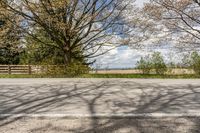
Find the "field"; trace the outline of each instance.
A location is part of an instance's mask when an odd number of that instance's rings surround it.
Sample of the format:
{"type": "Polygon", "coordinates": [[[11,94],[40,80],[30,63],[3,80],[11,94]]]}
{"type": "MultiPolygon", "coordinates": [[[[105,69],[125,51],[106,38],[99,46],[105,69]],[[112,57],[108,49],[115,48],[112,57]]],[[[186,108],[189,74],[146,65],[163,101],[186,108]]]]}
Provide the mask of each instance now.
{"type": "MultiPolygon", "coordinates": [[[[103,70],[91,71],[90,73],[105,74],[142,74],[142,71],[137,69],[128,69],[122,70],[124,69],[118,70],[114,70],[110,69],[112,70],[103,70]]],[[[169,68],[167,72],[166,73],[166,74],[171,75],[175,75],[190,74],[194,74],[194,71],[191,69],[174,68],[173,68],[169,68]]],[[[151,72],[152,74],[154,73],[152,72],[151,72]]]]}

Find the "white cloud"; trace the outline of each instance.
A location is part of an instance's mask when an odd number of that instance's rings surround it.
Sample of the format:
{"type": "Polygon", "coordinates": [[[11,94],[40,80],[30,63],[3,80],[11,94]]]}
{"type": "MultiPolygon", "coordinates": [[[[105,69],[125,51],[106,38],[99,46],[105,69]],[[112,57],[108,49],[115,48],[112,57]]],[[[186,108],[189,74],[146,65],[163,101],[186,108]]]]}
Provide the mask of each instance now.
{"type": "Polygon", "coordinates": [[[95,59],[97,60],[96,63],[92,66],[95,68],[108,69],[118,68],[116,69],[124,68],[122,69],[130,68],[134,68],[136,64],[137,61],[142,57],[147,56],[145,55],[150,55],[154,52],[156,51],[161,52],[162,55],[167,63],[171,62],[175,62],[177,63],[181,61],[182,59],[183,52],[176,53],[178,52],[176,51],[166,47],[155,49],[144,49],[138,50],[130,48],[126,46],[124,46],[116,49],[114,49],[104,55],[100,56],[95,59]]]}
{"type": "Polygon", "coordinates": [[[116,49],[114,49],[104,55],[100,56],[97,58],[97,62],[94,65],[94,67],[103,68],[132,68],[136,65],[135,64],[140,57],[144,55],[147,55],[148,53],[144,51],[140,51],[129,48],[129,47],[124,46],[116,49]]]}

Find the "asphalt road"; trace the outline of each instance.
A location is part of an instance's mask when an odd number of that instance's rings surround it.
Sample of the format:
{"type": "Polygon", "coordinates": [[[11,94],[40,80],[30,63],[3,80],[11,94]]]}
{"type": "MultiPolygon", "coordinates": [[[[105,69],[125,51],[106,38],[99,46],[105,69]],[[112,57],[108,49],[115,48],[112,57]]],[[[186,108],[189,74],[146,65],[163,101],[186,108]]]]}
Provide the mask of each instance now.
{"type": "Polygon", "coordinates": [[[159,114],[160,113],[170,114],[191,113],[196,113],[200,112],[200,80],[171,80],[149,79],[0,79],[0,115],[13,114],[53,114],[79,115],[125,115],[149,113],[159,114]]]}
{"type": "MultiPolygon", "coordinates": [[[[196,79],[185,80],[157,79],[0,79],[0,114],[1,118],[0,127],[0,132],[8,132],[8,129],[15,129],[23,129],[23,126],[31,122],[28,124],[35,126],[38,128],[42,125],[43,132],[53,132],[57,128],[61,130],[59,126],[63,124],[58,124],[60,121],[64,121],[69,124],[66,128],[65,124],[63,131],[73,132],[84,131],[88,132],[94,129],[100,132],[105,130],[114,128],[113,132],[119,132],[124,129],[124,132],[133,131],[141,129],[149,129],[150,132],[153,126],[152,132],[160,131],[163,130],[172,124],[170,130],[166,130],[166,132],[179,132],[176,127],[180,125],[180,132],[197,132],[199,131],[200,95],[200,80],[196,79]],[[31,120],[16,120],[15,115],[28,116],[52,117],[61,119],[59,122],[55,119],[53,125],[48,118],[45,124],[45,120],[31,118],[31,120]],[[152,116],[152,119],[148,118],[136,119],[136,117],[140,117],[143,116],[152,116]],[[69,129],[73,125],[79,125],[79,128],[76,127],[76,131],[73,128],[69,129]],[[93,116],[104,118],[103,120],[98,120],[93,116]],[[105,125],[100,130],[94,127],[99,127],[105,125]],[[186,119],[186,116],[192,116],[193,118],[186,119]],[[44,123],[37,127],[36,123],[44,123]],[[76,117],[76,119],[68,118],[69,116],[76,117]],[[89,126],[83,126],[89,122],[89,126]],[[123,117],[121,118],[109,118],[114,117],[123,117]],[[68,119],[63,120],[64,116],[68,119]],[[83,127],[87,129],[81,129],[80,127],[83,127]],[[161,124],[161,130],[159,126],[157,126],[161,124]],[[19,128],[20,123],[22,126],[19,128]],[[56,122],[57,126],[54,125],[56,122]],[[112,124],[117,124],[113,126],[112,124]]],[[[40,132],[40,130],[30,130],[30,132],[40,132]]],[[[29,132],[27,128],[25,132],[29,132]]]]}

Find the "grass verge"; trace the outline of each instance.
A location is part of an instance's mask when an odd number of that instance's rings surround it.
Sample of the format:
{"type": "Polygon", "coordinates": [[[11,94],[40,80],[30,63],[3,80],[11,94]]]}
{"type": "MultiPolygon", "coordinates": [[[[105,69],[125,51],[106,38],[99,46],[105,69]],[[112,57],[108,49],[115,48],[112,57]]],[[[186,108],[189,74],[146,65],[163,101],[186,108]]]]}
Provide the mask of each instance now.
{"type": "Polygon", "coordinates": [[[145,78],[149,79],[147,78],[168,79],[192,79],[196,78],[194,79],[200,78],[200,76],[196,75],[185,75],[187,74],[183,75],[161,75],[151,74],[147,75],[143,74],[86,74],[79,76],[70,77],[66,75],[37,75],[39,74],[31,75],[24,75],[20,74],[16,75],[1,75],[0,73],[0,78],[145,78]]]}
{"type": "Polygon", "coordinates": [[[200,76],[196,75],[164,75],[150,74],[146,75],[148,74],[89,74],[85,75],[82,75],[82,78],[148,78],[146,79],[151,78],[166,79],[189,79],[196,78],[200,78],[200,76]]]}

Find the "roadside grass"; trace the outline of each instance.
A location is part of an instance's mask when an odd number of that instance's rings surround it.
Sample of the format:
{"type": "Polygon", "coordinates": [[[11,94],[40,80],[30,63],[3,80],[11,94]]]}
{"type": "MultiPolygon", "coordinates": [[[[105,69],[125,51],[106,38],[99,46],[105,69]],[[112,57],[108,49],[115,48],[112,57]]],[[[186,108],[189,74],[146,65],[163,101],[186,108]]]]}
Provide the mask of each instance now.
{"type": "Polygon", "coordinates": [[[9,74],[5,75],[7,74],[4,75],[0,74],[0,78],[140,78],[138,79],[146,78],[146,79],[150,78],[159,79],[195,79],[200,78],[200,74],[198,77],[198,75],[194,75],[190,74],[192,75],[187,74],[179,75],[164,75],[148,74],[149,75],[145,74],[84,74],[79,76],[75,76],[59,75],[43,75],[35,74],[31,75],[23,74],[7,75],[9,74]]]}
{"type": "Polygon", "coordinates": [[[167,79],[187,79],[200,78],[200,76],[192,74],[191,75],[187,74],[186,76],[186,74],[180,75],[165,75],[149,74],[85,74],[87,75],[82,75],[82,78],[142,78],[140,79],[144,78],[148,78],[146,79],[150,78],[167,79]]]}
{"type": "Polygon", "coordinates": [[[35,75],[21,74],[10,74],[12,75],[6,74],[0,74],[0,78],[42,78],[45,76],[39,75],[35,75]]]}

